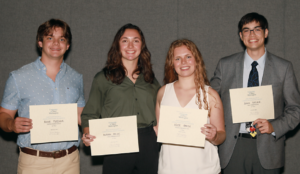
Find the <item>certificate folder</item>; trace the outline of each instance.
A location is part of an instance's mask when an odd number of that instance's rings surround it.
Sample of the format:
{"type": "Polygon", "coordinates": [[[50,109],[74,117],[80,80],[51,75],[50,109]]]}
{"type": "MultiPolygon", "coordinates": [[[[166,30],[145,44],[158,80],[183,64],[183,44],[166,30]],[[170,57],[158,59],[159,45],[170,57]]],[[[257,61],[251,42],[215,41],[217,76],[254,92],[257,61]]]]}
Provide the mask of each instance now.
{"type": "Polygon", "coordinates": [[[139,152],[138,140],[137,127],[137,119],[135,115],[133,116],[126,116],[110,118],[97,119],[89,120],[89,126],[90,134],[96,136],[93,142],[91,142],[91,156],[102,155],[117,154],[126,153],[139,152]]]}
{"type": "Polygon", "coordinates": [[[205,135],[201,133],[201,128],[207,123],[208,111],[206,110],[187,108],[176,107],[166,106],[161,105],[160,110],[159,124],[158,131],[158,142],[173,144],[184,145],[188,146],[205,147],[205,135]]]}
{"type": "Polygon", "coordinates": [[[31,144],[40,143],[54,142],[69,141],[78,141],[78,124],[77,103],[71,104],[63,104],[41,105],[33,105],[29,106],[30,118],[32,119],[33,127],[30,132],[31,140],[31,144]]]}
{"type": "Polygon", "coordinates": [[[270,84],[266,86],[252,87],[246,88],[230,89],[230,97],[231,103],[232,117],[233,123],[250,122],[254,121],[259,118],[264,119],[274,119],[274,107],[272,87],[270,84]]]}

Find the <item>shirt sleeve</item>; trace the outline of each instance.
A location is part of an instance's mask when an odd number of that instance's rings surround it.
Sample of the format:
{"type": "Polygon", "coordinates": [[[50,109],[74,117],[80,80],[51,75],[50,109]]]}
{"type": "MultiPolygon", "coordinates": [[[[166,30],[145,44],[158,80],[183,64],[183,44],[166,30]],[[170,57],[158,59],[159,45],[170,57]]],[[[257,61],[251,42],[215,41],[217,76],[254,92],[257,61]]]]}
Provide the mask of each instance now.
{"type": "MultiPolygon", "coordinates": [[[[83,110],[81,117],[82,122],[81,125],[82,129],[86,128],[84,127],[89,127],[89,125],[88,120],[93,119],[97,119],[100,117],[103,104],[102,100],[103,102],[102,96],[103,98],[102,90],[99,88],[101,87],[100,85],[99,74],[94,77],[88,101],[84,109],[83,110]]],[[[102,82],[101,85],[103,85],[102,82]]]]}
{"type": "Polygon", "coordinates": [[[6,84],[5,88],[1,105],[3,108],[11,110],[17,110],[19,106],[20,102],[20,95],[17,86],[16,82],[12,74],[10,74],[10,75],[6,83],[6,84]]]}
{"type": "Polygon", "coordinates": [[[221,98],[221,93],[222,77],[222,67],[221,62],[222,64],[221,59],[218,63],[218,64],[214,73],[214,75],[210,81],[210,83],[211,87],[219,93],[219,94],[221,98]]]}
{"type": "Polygon", "coordinates": [[[292,130],[299,124],[300,120],[300,94],[298,88],[298,84],[294,73],[293,68],[291,63],[289,63],[286,72],[283,84],[283,90],[282,88],[283,95],[284,105],[285,103],[284,111],[282,116],[275,119],[275,120],[271,121],[274,131],[276,134],[276,139],[278,139],[285,135],[288,131],[292,130]]]}
{"type": "Polygon", "coordinates": [[[80,107],[84,107],[85,105],[84,91],[83,84],[83,78],[81,74],[80,90],[79,92],[80,96],[77,102],[77,106],[80,107]]]}

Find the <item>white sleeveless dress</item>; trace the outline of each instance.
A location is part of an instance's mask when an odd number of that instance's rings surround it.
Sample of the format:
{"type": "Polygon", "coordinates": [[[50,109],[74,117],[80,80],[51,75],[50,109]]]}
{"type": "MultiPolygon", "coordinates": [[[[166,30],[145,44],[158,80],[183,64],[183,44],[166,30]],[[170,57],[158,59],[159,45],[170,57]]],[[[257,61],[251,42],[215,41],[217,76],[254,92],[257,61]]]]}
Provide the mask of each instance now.
{"type": "MultiPolygon", "coordinates": [[[[158,174],[218,174],[221,170],[217,146],[214,145],[207,141],[206,140],[204,148],[193,147],[165,144],[162,145],[160,153],[159,160],[158,174]]],[[[166,85],[164,95],[161,102],[161,105],[172,106],[177,107],[181,107],[174,90],[174,82],[166,85]]],[[[195,104],[196,96],[195,94],[191,100],[184,108],[197,108],[199,107],[195,104]]],[[[201,99],[203,102],[203,98],[202,90],[200,90],[201,94],[201,99]]],[[[205,86],[205,90],[208,91],[209,86],[205,86]]],[[[208,96],[207,100],[208,102],[208,96]]],[[[209,123],[209,117],[208,120],[209,123]]]]}

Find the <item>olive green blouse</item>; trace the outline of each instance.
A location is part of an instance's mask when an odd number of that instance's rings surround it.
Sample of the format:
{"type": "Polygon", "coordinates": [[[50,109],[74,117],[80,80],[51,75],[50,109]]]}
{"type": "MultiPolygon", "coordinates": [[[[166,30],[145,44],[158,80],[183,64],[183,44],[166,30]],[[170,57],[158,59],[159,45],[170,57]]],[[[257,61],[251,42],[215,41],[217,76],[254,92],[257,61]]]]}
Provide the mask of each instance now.
{"type": "Polygon", "coordinates": [[[153,124],[155,127],[156,123],[155,109],[156,103],[156,97],[158,90],[161,87],[156,78],[154,80],[152,84],[145,82],[143,74],[140,74],[137,79],[135,84],[127,77],[125,77],[122,83],[118,85],[113,83],[109,80],[106,79],[103,71],[101,71],[95,75],[92,85],[88,101],[83,111],[81,116],[82,124],[81,123],[82,129],[89,127],[88,120],[92,119],[105,118],[125,116],[133,115],[137,115],[137,127],[140,128],[147,127],[153,124]]]}

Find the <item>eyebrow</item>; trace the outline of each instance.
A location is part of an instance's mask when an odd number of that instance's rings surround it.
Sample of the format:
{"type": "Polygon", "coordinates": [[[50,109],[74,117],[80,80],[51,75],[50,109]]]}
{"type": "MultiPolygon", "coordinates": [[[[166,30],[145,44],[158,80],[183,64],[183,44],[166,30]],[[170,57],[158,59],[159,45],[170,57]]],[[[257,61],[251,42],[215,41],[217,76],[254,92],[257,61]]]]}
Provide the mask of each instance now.
{"type": "MultiPolygon", "coordinates": [[[[261,26],[257,26],[252,29],[254,29],[259,27],[263,28],[261,26]]],[[[246,27],[241,30],[247,29],[251,29],[247,27],[246,27]]]]}
{"type": "MultiPolygon", "coordinates": [[[[53,36],[53,33],[50,34],[46,35],[45,36],[45,37],[50,36],[54,37],[53,36]]],[[[60,36],[61,38],[65,38],[65,36],[60,36]]]]}
{"type": "MultiPolygon", "coordinates": [[[[139,37],[134,37],[134,39],[140,39],[141,41],[141,38],[139,37]]],[[[124,38],[128,39],[128,37],[123,37],[120,39],[124,39],[124,38]]]]}
{"type": "MultiPolygon", "coordinates": [[[[189,53],[184,55],[183,54],[183,57],[187,56],[193,56],[193,55],[189,53]]],[[[174,56],[174,58],[178,57],[182,57],[182,56],[174,56]]]]}

